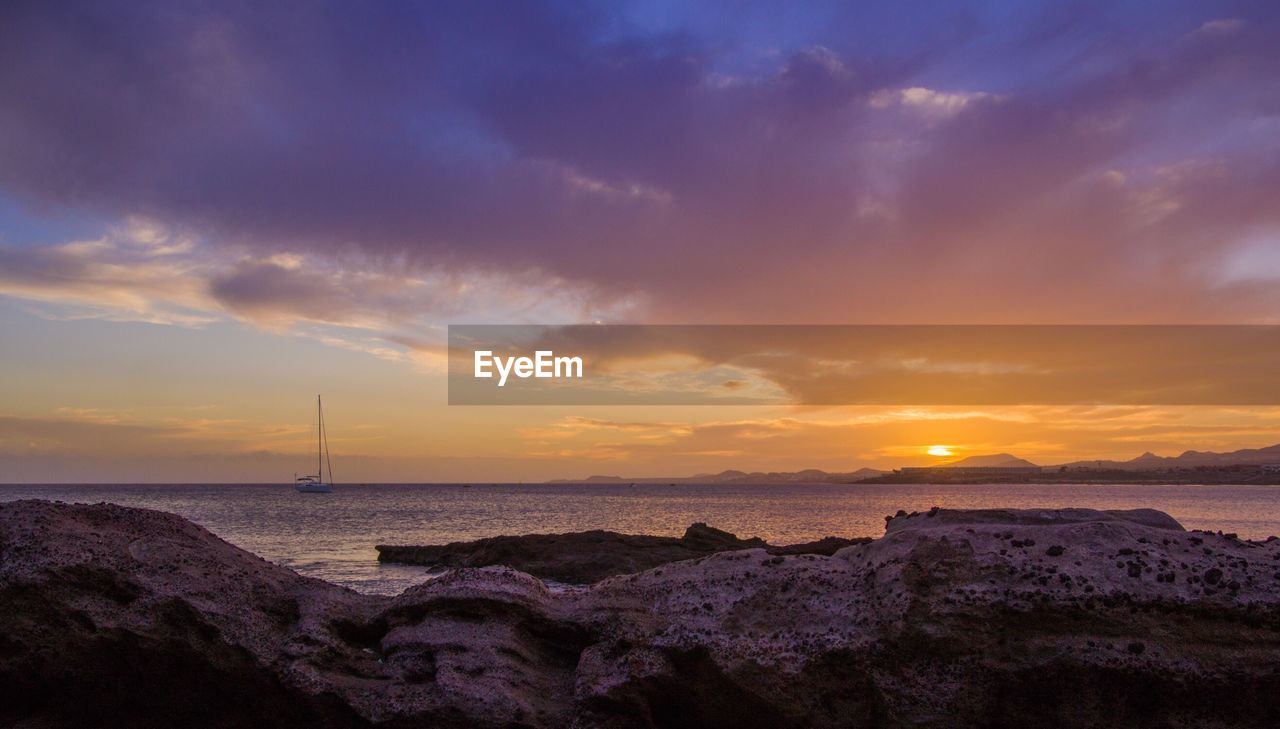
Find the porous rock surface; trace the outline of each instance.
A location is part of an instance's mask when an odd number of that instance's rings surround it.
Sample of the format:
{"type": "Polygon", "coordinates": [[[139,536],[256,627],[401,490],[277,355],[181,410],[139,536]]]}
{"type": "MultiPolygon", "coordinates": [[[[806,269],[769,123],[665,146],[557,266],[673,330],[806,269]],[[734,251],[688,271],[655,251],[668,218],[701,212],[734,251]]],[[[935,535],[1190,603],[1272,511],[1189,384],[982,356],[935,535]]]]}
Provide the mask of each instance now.
{"type": "Polygon", "coordinates": [[[455,570],[392,598],[363,596],[268,563],[175,516],[146,510],[27,501],[0,505],[0,726],[652,727],[1065,726],[1211,727],[1280,725],[1280,540],[1249,542],[1225,535],[1187,531],[1159,511],[935,511],[892,518],[883,538],[825,555],[773,555],[760,548],[718,553],[555,593],[534,577],[503,567],[455,570]]]}
{"type": "Polygon", "coordinates": [[[452,568],[469,567],[508,566],[542,578],[570,584],[589,584],[614,575],[636,573],[672,562],[688,560],[720,552],[762,547],[772,554],[831,554],[843,547],[871,541],[865,538],[828,537],[814,542],[773,547],[759,538],[742,539],[731,533],[696,522],[679,538],[661,536],[633,535],[601,530],[568,533],[494,537],[442,545],[409,546],[377,545],[379,561],[452,568]]]}

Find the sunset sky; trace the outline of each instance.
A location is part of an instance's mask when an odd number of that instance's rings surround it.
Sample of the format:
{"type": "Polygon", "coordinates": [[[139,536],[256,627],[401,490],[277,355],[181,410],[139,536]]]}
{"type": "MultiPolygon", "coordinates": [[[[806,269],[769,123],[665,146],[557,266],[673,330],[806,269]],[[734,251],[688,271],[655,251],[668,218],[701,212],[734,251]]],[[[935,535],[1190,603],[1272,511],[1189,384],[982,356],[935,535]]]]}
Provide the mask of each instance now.
{"type": "Polygon", "coordinates": [[[287,481],[312,463],[315,393],[323,393],[338,481],[526,481],[597,474],[677,475],[724,470],[846,469],[928,464],[932,444],[961,455],[1007,451],[1039,463],[1264,446],[1280,442],[1280,406],[543,406],[447,406],[444,327],[459,323],[932,324],[977,323],[1280,324],[1280,5],[1274,2],[810,3],[346,3],[14,3],[0,7],[0,481],[287,481]]]}

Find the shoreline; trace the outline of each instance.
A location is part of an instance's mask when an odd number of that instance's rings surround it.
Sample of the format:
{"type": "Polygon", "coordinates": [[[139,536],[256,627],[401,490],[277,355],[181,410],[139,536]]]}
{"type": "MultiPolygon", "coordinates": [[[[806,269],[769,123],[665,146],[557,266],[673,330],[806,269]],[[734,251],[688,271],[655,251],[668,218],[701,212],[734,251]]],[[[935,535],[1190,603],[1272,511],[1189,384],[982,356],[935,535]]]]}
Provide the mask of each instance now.
{"type": "MultiPolygon", "coordinates": [[[[794,486],[828,485],[833,486],[913,484],[924,485],[996,485],[1007,484],[1062,485],[1153,485],[1220,486],[1280,485],[1280,472],[1253,467],[1207,468],[1150,471],[1125,469],[1102,470],[1082,469],[1037,474],[1019,473],[1003,476],[990,474],[974,475],[961,473],[949,474],[945,468],[930,469],[926,475],[894,471],[858,479],[844,479],[835,474],[830,477],[810,480],[772,480],[764,479],[702,480],[689,478],[581,479],[563,479],[540,481],[338,482],[333,485],[348,488],[405,486],[410,487],[561,487],[566,486],[610,488],[627,487],[705,487],[770,486],[782,489],[794,486]]],[[[230,487],[292,486],[288,483],[244,481],[240,482],[162,481],[130,482],[51,482],[0,481],[0,488],[115,487],[211,486],[230,487]]]]}

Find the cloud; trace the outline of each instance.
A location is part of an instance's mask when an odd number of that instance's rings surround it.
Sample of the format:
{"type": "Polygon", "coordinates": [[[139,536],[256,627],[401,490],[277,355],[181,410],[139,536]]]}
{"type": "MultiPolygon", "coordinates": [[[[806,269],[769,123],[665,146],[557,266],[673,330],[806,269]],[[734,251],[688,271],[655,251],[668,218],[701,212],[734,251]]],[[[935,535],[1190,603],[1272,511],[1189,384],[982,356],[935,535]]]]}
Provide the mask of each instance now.
{"type": "Polygon", "coordinates": [[[1194,31],[1192,35],[1220,36],[1233,34],[1243,28],[1247,22],[1238,18],[1222,18],[1204,22],[1194,31]]]}
{"type": "Polygon", "coordinates": [[[1280,229],[1273,229],[1250,235],[1243,240],[1227,255],[1219,272],[1221,284],[1227,286],[1237,283],[1273,283],[1280,280],[1280,229]]]}
{"type": "Polygon", "coordinates": [[[142,321],[192,326],[207,323],[217,318],[210,311],[212,303],[199,278],[204,265],[190,257],[191,241],[183,236],[171,236],[147,221],[132,218],[100,238],[32,248],[0,247],[0,294],[53,305],[56,315],[142,321]]]}
{"type": "MultiPolygon", "coordinates": [[[[1173,456],[1185,449],[1220,450],[1273,445],[1280,417],[1279,408],[1155,408],[1081,406],[998,408],[773,408],[753,410],[647,411],[652,417],[597,415],[556,417],[543,425],[510,426],[487,418],[482,425],[485,452],[430,456],[417,448],[406,453],[387,452],[378,427],[371,433],[350,424],[331,433],[336,469],[344,482],[421,481],[425,474],[434,479],[523,481],[584,476],[602,472],[628,476],[673,476],[735,468],[766,471],[811,468],[838,471],[864,466],[893,467],[926,463],[925,447],[937,443],[953,444],[965,454],[1005,451],[1045,464],[1080,458],[1131,458],[1146,449],[1173,456]]],[[[48,417],[0,416],[0,478],[14,482],[78,482],[203,481],[278,482],[313,463],[313,432],[308,425],[255,422],[191,414],[158,417],[122,411],[68,407],[48,417]]]]}
{"type": "Polygon", "coordinates": [[[997,96],[983,92],[942,92],[917,86],[898,90],[882,90],[872,94],[869,100],[870,106],[875,109],[884,109],[899,106],[918,111],[927,116],[935,118],[946,118],[958,114],[971,104],[983,101],[998,100],[997,96]]]}
{"type": "Polygon", "coordinates": [[[780,408],[729,419],[719,410],[690,422],[592,419],[589,423],[564,418],[545,429],[529,429],[522,432],[529,458],[610,461],[616,475],[682,476],[702,470],[770,470],[812,468],[839,471],[865,466],[888,468],[929,463],[925,448],[934,443],[951,443],[963,455],[1009,451],[1038,463],[1053,464],[1082,458],[1129,459],[1148,449],[1172,456],[1187,448],[1229,450],[1274,444],[1277,408],[1254,408],[1245,412],[1224,408],[1027,407],[982,409],[940,408],[893,409],[860,407],[813,410],[780,408]]]}
{"type": "MultiPolygon", "coordinates": [[[[1223,285],[1216,273],[1238,239],[1280,217],[1271,192],[1280,180],[1274,89],[1278,13],[1272,3],[1244,3],[1223,19],[1181,6],[1153,16],[1138,3],[1091,14],[1031,3],[998,20],[969,5],[926,14],[831,8],[777,28],[760,8],[682,10],[653,15],[584,3],[428,5],[231,2],[188,6],[13,4],[0,31],[0,188],[36,216],[84,215],[116,223],[138,217],[187,234],[202,251],[133,256],[112,284],[107,271],[75,271],[87,307],[112,294],[113,310],[195,323],[209,308],[254,322],[303,321],[364,327],[416,309],[420,289],[447,292],[452,280],[512,281],[528,307],[543,293],[565,290],[587,310],[610,310],[619,301],[643,302],[630,315],[652,321],[1260,321],[1280,316],[1275,297],[1244,281],[1223,285]],[[1213,179],[1155,183],[1150,170],[1209,160],[1221,170],[1213,179]],[[195,276],[207,289],[166,291],[194,255],[222,263],[195,276]],[[1133,181],[1118,195],[1108,170],[1133,181]]],[[[88,254],[56,248],[6,257],[5,269],[30,265],[51,275],[88,254]]],[[[55,290],[23,276],[29,296],[55,290]]]]}
{"type": "Polygon", "coordinates": [[[443,344],[443,325],[452,320],[566,322],[618,317],[636,303],[631,299],[594,294],[588,287],[530,271],[453,270],[359,256],[337,257],[318,253],[281,252],[265,254],[259,249],[217,247],[147,219],[132,218],[100,238],[39,247],[0,247],[0,294],[38,304],[46,316],[148,322],[197,327],[217,321],[236,320],[264,329],[307,336],[330,345],[367,352],[387,359],[410,360],[417,355],[436,356],[443,344]]]}

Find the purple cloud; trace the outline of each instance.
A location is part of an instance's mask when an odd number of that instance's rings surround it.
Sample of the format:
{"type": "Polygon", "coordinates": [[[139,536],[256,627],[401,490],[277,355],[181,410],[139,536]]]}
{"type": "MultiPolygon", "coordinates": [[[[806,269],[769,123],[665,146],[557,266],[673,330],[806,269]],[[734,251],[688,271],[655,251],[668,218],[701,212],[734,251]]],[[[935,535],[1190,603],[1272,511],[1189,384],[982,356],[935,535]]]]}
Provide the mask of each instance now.
{"type": "MultiPolygon", "coordinates": [[[[202,275],[216,304],[240,313],[297,311],[310,320],[402,315],[403,302],[368,291],[319,297],[300,272],[262,267],[273,255],[292,254],[377,275],[446,270],[567,282],[594,297],[643,299],[645,319],[674,321],[1261,321],[1280,316],[1274,281],[1223,277],[1240,252],[1280,230],[1276,30],[1280,14],[1268,3],[1170,6],[1157,15],[1137,4],[1096,12],[1054,3],[1005,15],[978,3],[943,15],[812,10],[785,23],[760,22],[763,10],[743,6],[741,19],[717,20],[587,4],[116,4],[10,3],[0,27],[0,190],[51,217],[73,212],[115,221],[138,215],[192,233],[206,250],[243,250],[253,263],[202,275]]],[[[37,255],[17,241],[6,262],[37,255]]]]}

